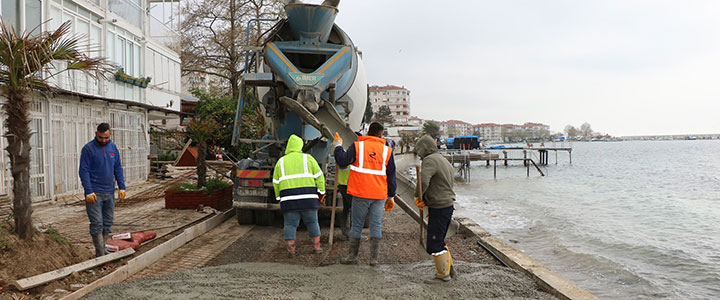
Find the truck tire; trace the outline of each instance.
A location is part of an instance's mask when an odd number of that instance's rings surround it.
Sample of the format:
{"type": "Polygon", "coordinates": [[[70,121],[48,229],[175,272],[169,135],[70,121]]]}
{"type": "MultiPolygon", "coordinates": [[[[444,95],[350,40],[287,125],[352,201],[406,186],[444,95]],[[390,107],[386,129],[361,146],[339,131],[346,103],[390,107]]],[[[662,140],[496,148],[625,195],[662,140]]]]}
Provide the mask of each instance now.
{"type": "Polygon", "coordinates": [[[241,225],[249,225],[254,224],[254,215],[252,210],[248,210],[244,209],[236,208],[236,214],[238,222],[241,225]]]}
{"type": "Polygon", "coordinates": [[[259,211],[255,211],[255,217],[256,225],[265,226],[272,226],[275,215],[273,211],[263,211],[257,210],[259,211]]]}

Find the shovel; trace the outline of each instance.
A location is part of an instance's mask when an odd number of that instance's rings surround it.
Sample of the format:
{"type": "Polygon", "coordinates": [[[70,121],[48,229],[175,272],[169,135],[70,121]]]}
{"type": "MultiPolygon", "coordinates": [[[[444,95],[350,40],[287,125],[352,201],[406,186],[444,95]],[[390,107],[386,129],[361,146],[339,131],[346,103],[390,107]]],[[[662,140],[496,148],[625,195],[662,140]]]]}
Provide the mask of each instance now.
{"type": "MultiPolygon", "coordinates": [[[[426,248],[423,243],[423,238],[424,216],[424,209],[419,207],[420,218],[419,222],[420,226],[419,239],[419,243],[416,245],[419,256],[424,259],[430,259],[431,255],[427,253],[426,248]]],[[[418,196],[423,202],[423,194],[422,187],[420,165],[415,165],[417,181],[416,186],[418,192],[418,196]]]]}
{"type": "MultiPolygon", "coordinates": [[[[339,168],[336,164],[334,179],[334,182],[332,200],[332,206],[331,219],[329,235],[329,244],[328,249],[324,255],[319,265],[323,265],[323,264],[329,255],[332,249],[333,243],[334,233],[334,229],[336,209],[336,200],[338,185],[338,178],[339,168]]],[[[343,209],[347,209],[344,206],[343,209]]]]}

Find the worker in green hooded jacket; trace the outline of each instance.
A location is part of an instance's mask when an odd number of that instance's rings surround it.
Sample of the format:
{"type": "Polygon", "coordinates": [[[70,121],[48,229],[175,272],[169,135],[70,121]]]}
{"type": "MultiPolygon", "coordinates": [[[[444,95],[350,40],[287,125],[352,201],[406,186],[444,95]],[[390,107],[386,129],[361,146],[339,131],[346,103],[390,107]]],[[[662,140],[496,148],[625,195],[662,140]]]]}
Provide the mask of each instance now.
{"type": "Polygon", "coordinates": [[[325,195],[325,180],[324,175],[316,160],[310,155],[302,152],[303,140],[295,135],[290,135],[284,156],[280,158],[275,166],[273,176],[273,184],[276,198],[280,203],[284,218],[284,236],[288,249],[288,255],[293,258],[296,253],[296,232],[301,219],[307,228],[313,244],[313,253],[323,253],[320,244],[320,230],[318,220],[318,214],[319,204],[323,202],[325,195]]]}
{"type": "Polygon", "coordinates": [[[423,194],[423,199],[418,199],[416,194],[415,205],[421,208],[427,206],[429,210],[426,251],[433,256],[437,272],[434,278],[426,281],[426,283],[440,283],[450,281],[455,275],[451,255],[445,243],[445,238],[452,219],[454,208],[455,194],[453,190],[454,170],[451,164],[439,153],[434,138],[424,134],[415,144],[415,151],[422,161],[420,176],[423,194]]]}

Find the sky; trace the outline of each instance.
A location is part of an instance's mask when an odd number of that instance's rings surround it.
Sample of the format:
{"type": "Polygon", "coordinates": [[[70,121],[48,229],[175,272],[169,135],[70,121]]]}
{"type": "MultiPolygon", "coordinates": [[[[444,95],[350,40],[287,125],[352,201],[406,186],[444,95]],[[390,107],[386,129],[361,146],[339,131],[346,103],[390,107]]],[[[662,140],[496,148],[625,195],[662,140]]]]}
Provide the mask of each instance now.
{"type": "MultiPolygon", "coordinates": [[[[566,125],[579,126],[586,121],[596,131],[618,136],[702,133],[720,133],[720,17],[720,1],[682,0],[598,0],[594,1],[560,0],[447,1],[407,0],[342,0],[336,22],[362,51],[370,85],[402,85],[411,91],[411,113],[424,119],[446,120],[457,119],[472,123],[513,123],[538,122],[550,125],[551,131],[561,132],[566,125]]],[[[305,1],[318,4],[323,1],[305,1]]]]}

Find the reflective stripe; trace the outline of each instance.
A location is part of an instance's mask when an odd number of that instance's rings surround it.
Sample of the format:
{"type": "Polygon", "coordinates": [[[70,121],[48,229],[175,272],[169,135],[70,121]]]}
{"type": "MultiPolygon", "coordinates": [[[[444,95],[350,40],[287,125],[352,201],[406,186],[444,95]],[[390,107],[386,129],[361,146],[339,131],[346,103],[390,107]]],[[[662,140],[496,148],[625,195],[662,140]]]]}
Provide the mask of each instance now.
{"type": "Polygon", "coordinates": [[[350,169],[359,173],[369,174],[374,175],[384,176],[386,175],[386,171],[384,170],[377,170],[361,168],[351,165],[350,168],[350,169]]]}
{"type": "Polygon", "coordinates": [[[277,181],[273,180],[273,183],[278,184],[283,181],[286,180],[300,178],[317,178],[324,173],[321,171],[315,174],[310,174],[308,170],[308,154],[303,154],[303,163],[304,173],[299,174],[285,175],[284,160],[284,155],[278,162],[280,165],[281,177],[277,181]]]}
{"type": "Polygon", "coordinates": [[[307,159],[307,154],[303,154],[303,164],[304,172],[305,174],[309,174],[308,167],[308,162],[307,164],[308,157],[307,159]]]}
{"type": "Polygon", "coordinates": [[[446,250],[442,250],[442,251],[430,254],[433,256],[439,256],[443,254],[449,252],[446,250]]]}
{"type": "Polygon", "coordinates": [[[310,174],[292,174],[294,175],[289,175],[280,177],[278,183],[283,181],[286,180],[300,178],[315,178],[314,175],[310,174]]]}
{"type": "Polygon", "coordinates": [[[282,203],[282,201],[294,200],[311,198],[315,199],[319,199],[318,195],[316,194],[303,194],[299,195],[295,195],[279,197],[279,199],[282,203]]]}
{"type": "Polygon", "coordinates": [[[325,191],[322,191],[318,189],[318,191],[317,189],[318,193],[322,195],[325,194],[325,191]]]}
{"type": "Polygon", "coordinates": [[[364,141],[360,141],[359,143],[358,141],[359,149],[359,168],[363,168],[364,164],[363,165],[364,159],[364,141]]]}
{"type": "Polygon", "coordinates": [[[281,174],[281,178],[285,176],[284,160],[284,156],[277,162],[280,164],[281,174]]]}

